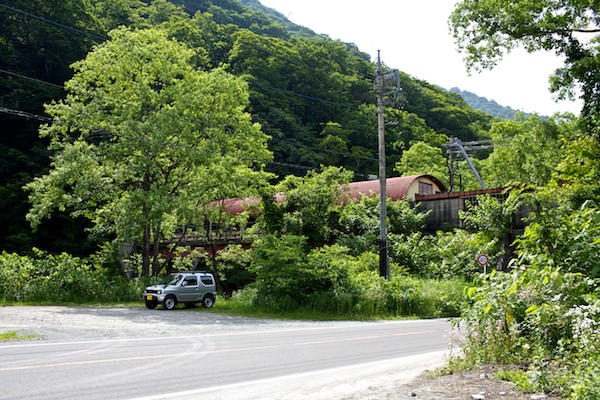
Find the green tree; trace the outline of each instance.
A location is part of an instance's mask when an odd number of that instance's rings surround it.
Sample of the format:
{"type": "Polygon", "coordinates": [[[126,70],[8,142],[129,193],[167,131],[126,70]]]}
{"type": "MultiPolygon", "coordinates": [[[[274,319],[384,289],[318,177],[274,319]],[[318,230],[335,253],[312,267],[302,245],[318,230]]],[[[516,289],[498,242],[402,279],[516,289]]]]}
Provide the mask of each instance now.
{"type": "Polygon", "coordinates": [[[147,9],[147,4],[140,0],[96,0],[88,3],[88,8],[93,15],[97,18],[105,34],[119,26],[135,26],[141,24],[147,9]]]}
{"type": "Polygon", "coordinates": [[[517,243],[520,253],[532,255],[540,260],[544,260],[550,265],[554,265],[566,271],[580,273],[596,279],[600,276],[600,261],[596,255],[600,249],[600,211],[594,201],[587,201],[580,205],[573,203],[570,199],[570,187],[549,188],[532,193],[526,198],[532,206],[533,211],[528,218],[529,223],[522,236],[518,238],[517,243]]]}
{"type": "Polygon", "coordinates": [[[512,184],[519,184],[524,185],[531,184],[539,186],[548,184],[553,177],[557,165],[563,156],[561,148],[560,131],[560,125],[553,119],[543,120],[537,116],[533,116],[524,121],[519,122],[511,121],[500,121],[493,124],[489,134],[497,145],[492,153],[484,163],[483,172],[486,184],[492,187],[505,187],[512,184]]]}
{"type": "Polygon", "coordinates": [[[250,267],[250,272],[256,275],[256,285],[258,292],[255,301],[260,305],[270,305],[276,307],[285,307],[291,300],[297,307],[297,302],[306,299],[313,292],[312,284],[318,277],[308,267],[306,258],[308,253],[308,246],[305,237],[293,235],[283,235],[279,237],[269,234],[255,242],[252,251],[252,261],[250,267]]]}
{"type": "Polygon", "coordinates": [[[349,134],[339,123],[327,122],[320,134],[320,138],[318,143],[318,147],[324,149],[323,162],[331,165],[340,165],[345,155],[349,154],[348,146],[349,142],[348,138],[349,134]]]}
{"type": "MultiPolygon", "coordinates": [[[[84,5],[88,2],[80,0],[66,0],[55,4],[39,0],[12,0],[0,8],[0,70],[0,107],[36,114],[43,114],[43,104],[64,97],[63,82],[71,76],[70,64],[84,57],[94,43],[98,43],[100,39],[54,25],[30,16],[37,15],[75,29],[102,36],[97,22],[84,5]]],[[[67,249],[73,254],[87,254],[85,247],[89,242],[81,239],[81,231],[77,228],[80,222],[57,215],[47,222],[35,233],[23,222],[29,207],[26,193],[22,192],[21,187],[46,170],[48,165],[47,143],[40,141],[38,133],[39,121],[31,118],[22,118],[0,112],[0,123],[3,133],[0,138],[0,168],[2,172],[0,179],[0,241],[2,248],[11,251],[26,252],[36,245],[54,251],[63,251],[67,249]]]]}
{"type": "MultiPolygon", "coordinates": [[[[153,273],[159,273],[158,259],[160,239],[168,235],[200,206],[210,203],[211,189],[243,179],[253,172],[251,166],[259,167],[271,156],[266,149],[266,137],[243,109],[248,105],[247,87],[244,82],[219,69],[208,72],[197,71],[190,62],[196,53],[185,45],[169,39],[163,30],[149,29],[133,31],[121,27],[111,33],[111,40],[98,47],[82,61],[74,64],[75,76],[65,85],[69,93],[65,100],[47,106],[47,111],[54,119],[53,123],[42,128],[41,135],[50,139],[53,153],[51,171],[27,185],[32,205],[28,218],[35,227],[55,209],[71,211],[73,216],[84,216],[93,222],[95,232],[114,235],[119,243],[134,240],[142,244],[143,274],[149,275],[151,246],[154,254],[153,273]]],[[[260,173],[256,173],[256,180],[260,181],[260,173]]]]}
{"type": "Polygon", "coordinates": [[[242,248],[242,245],[237,244],[235,245],[229,245],[218,253],[218,260],[217,271],[222,294],[229,297],[236,291],[242,289],[247,285],[253,282],[256,278],[254,274],[248,270],[252,259],[252,251],[242,248]]]}
{"type": "MultiPolygon", "coordinates": [[[[336,235],[338,242],[349,248],[354,255],[378,249],[380,230],[379,196],[365,197],[358,201],[351,201],[341,206],[336,235]]],[[[388,230],[389,235],[397,235],[404,238],[423,229],[425,225],[428,213],[419,212],[418,208],[412,208],[407,200],[393,201],[388,200],[386,213],[388,230]]]]}
{"type": "Polygon", "coordinates": [[[304,236],[313,244],[320,243],[331,238],[338,214],[338,208],[336,204],[343,193],[343,185],[349,183],[352,176],[351,172],[335,167],[325,167],[321,173],[310,171],[306,177],[288,176],[274,188],[277,195],[270,194],[263,197],[263,209],[264,213],[262,222],[267,232],[280,235],[291,235],[304,236]],[[274,196],[281,196],[282,201],[278,203],[274,201],[274,196]]]}
{"type": "Polygon", "coordinates": [[[588,135],[580,129],[580,125],[577,119],[570,118],[566,118],[565,123],[560,124],[561,132],[560,136],[562,144],[562,152],[563,156],[557,167],[557,176],[561,181],[570,182],[569,189],[569,195],[576,204],[581,204],[587,200],[592,199],[597,201],[600,197],[600,159],[598,155],[600,148],[600,139],[596,137],[588,135]]]}
{"type": "Polygon", "coordinates": [[[418,142],[402,153],[401,161],[396,164],[395,170],[402,175],[430,174],[441,180],[448,187],[447,177],[448,175],[448,170],[445,157],[443,156],[442,149],[431,146],[423,142],[418,142]]]}
{"type": "Polygon", "coordinates": [[[335,308],[341,298],[347,298],[344,293],[352,290],[349,272],[353,258],[349,256],[346,248],[336,245],[319,247],[310,251],[306,238],[302,236],[290,235],[283,235],[279,237],[272,235],[266,235],[254,243],[252,250],[252,260],[249,270],[256,275],[256,280],[252,285],[256,291],[254,298],[255,304],[285,310],[314,307],[319,299],[324,299],[328,309],[335,308]]]}
{"type": "Polygon", "coordinates": [[[451,28],[459,49],[464,53],[468,69],[491,69],[507,53],[520,46],[531,52],[541,50],[552,51],[565,57],[564,67],[558,69],[552,78],[551,90],[558,93],[559,98],[572,98],[576,88],[581,87],[584,104],[583,116],[589,130],[597,136],[600,132],[596,122],[600,111],[600,82],[598,71],[600,67],[600,59],[598,43],[599,21],[598,9],[595,3],[577,0],[557,1],[548,0],[536,1],[484,0],[464,0],[458,3],[450,19],[451,28]]]}
{"type": "Polygon", "coordinates": [[[466,205],[466,211],[459,210],[459,216],[463,221],[466,229],[483,234],[488,242],[496,244],[494,252],[499,254],[499,259],[497,263],[497,268],[501,270],[505,270],[512,257],[513,251],[512,242],[514,238],[514,226],[515,214],[521,204],[520,195],[519,191],[511,191],[507,198],[503,201],[489,195],[478,197],[476,203],[470,203],[466,205]]]}
{"type": "MultiPolygon", "coordinates": [[[[404,108],[407,112],[415,114],[424,120],[428,126],[438,134],[459,138],[464,141],[476,140],[485,134],[493,117],[480,111],[475,110],[469,107],[459,94],[449,92],[439,87],[423,81],[415,79],[405,74],[401,74],[401,82],[402,90],[405,100],[404,108]]],[[[433,144],[430,140],[417,139],[433,144]]]]}
{"type": "Polygon", "coordinates": [[[436,132],[426,124],[425,120],[415,114],[410,113],[404,110],[388,109],[386,112],[386,118],[395,122],[386,128],[386,139],[391,143],[394,150],[399,151],[403,151],[409,148],[418,142],[423,142],[435,147],[440,147],[444,144],[449,142],[448,136],[436,132]]]}

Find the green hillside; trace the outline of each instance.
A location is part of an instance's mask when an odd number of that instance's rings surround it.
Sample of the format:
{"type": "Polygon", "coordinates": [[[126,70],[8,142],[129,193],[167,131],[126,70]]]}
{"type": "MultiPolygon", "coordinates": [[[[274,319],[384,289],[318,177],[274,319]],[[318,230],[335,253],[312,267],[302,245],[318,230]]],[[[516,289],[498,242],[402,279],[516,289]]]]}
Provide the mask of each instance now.
{"type": "MultiPolygon", "coordinates": [[[[281,178],[289,174],[303,174],[322,165],[337,165],[353,171],[358,180],[377,173],[377,123],[373,80],[376,69],[371,56],[361,51],[354,44],[335,41],[292,23],[279,13],[264,7],[257,0],[193,0],[173,1],[107,0],[54,2],[15,0],[10,6],[0,6],[0,108],[0,120],[4,133],[0,141],[0,165],[4,173],[0,179],[0,237],[6,250],[19,250],[53,243],[51,250],[74,249],[85,253],[93,243],[82,242],[85,220],[78,221],[59,215],[44,224],[33,234],[24,219],[29,207],[26,194],[20,188],[49,169],[47,143],[38,137],[38,125],[47,122],[43,105],[66,96],[62,86],[72,75],[70,65],[106,39],[111,30],[121,25],[133,28],[161,26],[174,38],[198,50],[197,68],[206,70],[222,66],[229,72],[245,78],[250,86],[251,105],[249,110],[254,119],[271,138],[269,146],[275,160],[266,167],[281,178]]],[[[389,176],[405,150],[418,140],[439,148],[451,135],[468,141],[484,137],[493,120],[491,115],[472,109],[459,95],[401,73],[402,102],[386,109],[386,118],[390,123],[386,130],[389,176]]]]}
{"type": "Polygon", "coordinates": [[[465,101],[468,105],[474,109],[479,110],[496,117],[509,120],[516,120],[519,118],[527,118],[533,115],[533,114],[517,110],[515,110],[508,106],[503,106],[492,100],[488,100],[487,98],[479,96],[471,92],[462,90],[456,87],[450,89],[450,92],[459,94],[465,101]]]}

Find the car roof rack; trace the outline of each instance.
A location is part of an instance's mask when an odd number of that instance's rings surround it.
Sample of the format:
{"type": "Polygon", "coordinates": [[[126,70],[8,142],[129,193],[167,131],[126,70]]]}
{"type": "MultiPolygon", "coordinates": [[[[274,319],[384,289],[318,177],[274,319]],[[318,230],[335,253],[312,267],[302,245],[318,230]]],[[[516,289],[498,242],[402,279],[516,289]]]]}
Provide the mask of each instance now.
{"type": "Polygon", "coordinates": [[[176,271],[172,273],[195,273],[202,274],[206,274],[209,272],[202,270],[179,270],[181,271],[176,271]]]}

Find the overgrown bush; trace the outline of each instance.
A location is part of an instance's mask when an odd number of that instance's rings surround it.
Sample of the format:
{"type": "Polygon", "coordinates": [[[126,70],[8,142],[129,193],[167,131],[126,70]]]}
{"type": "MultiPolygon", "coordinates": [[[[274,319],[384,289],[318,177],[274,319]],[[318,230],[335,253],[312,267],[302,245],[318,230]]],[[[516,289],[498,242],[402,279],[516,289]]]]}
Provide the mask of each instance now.
{"type": "Polygon", "coordinates": [[[252,250],[252,263],[250,269],[256,276],[256,281],[253,285],[257,291],[256,303],[260,305],[283,309],[292,309],[308,303],[315,293],[328,292],[340,292],[346,287],[347,275],[343,260],[345,250],[336,246],[322,250],[316,250],[309,257],[308,252],[307,238],[301,236],[289,235],[278,237],[271,235],[266,235],[257,242],[252,250]],[[339,257],[336,262],[329,262],[324,259],[331,261],[339,257]]]}
{"type": "Polygon", "coordinates": [[[41,302],[48,303],[125,302],[138,300],[144,284],[138,280],[129,280],[121,276],[115,276],[106,269],[85,260],[65,254],[55,255],[50,255],[37,251],[33,257],[23,256],[4,252],[0,257],[0,300],[7,302],[41,302]]]}
{"type": "Polygon", "coordinates": [[[439,232],[435,235],[424,235],[420,233],[409,235],[389,235],[389,255],[391,260],[404,267],[414,275],[425,278],[446,279],[460,278],[470,280],[474,279],[482,272],[482,268],[477,262],[477,254],[486,253],[490,258],[490,270],[501,255],[495,242],[488,239],[485,235],[478,233],[472,233],[462,230],[455,230],[450,232],[439,232]]]}
{"type": "Polygon", "coordinates": [[[523,370],[513,371],[504,375],[533,389],[556,393],[570,399],[600,399],[600,383],[597,378],[600,371],[600,306],[598,282],[600,267],[598,256],[600,241],[600,211],[593,202],[587,201],[578,205],[571,203],[567,188],[557,187],[527,194],[532,213],[524,233],[516,242],[519,257],[510,264],[512,271],[504,273],[495,272],[482,278],[480,285],[467,290],[471,306],[464,311],[458,324],[464,333],[463,356],[454,360],[458,366],[469,367],[490,363],[499,364],[518,364],[523,370]]]}
{"type": "MultiPolygon", "coordinates": [[[[358,255],[375,248],[379,245],[380,226],[379,199],[376,195],[371,197],[364,197],[359,201],[350,201],[340,207],[340,215],[336,232],[337,243],[349,248],[354,255],[358,255]]],[[[429,212],[421,212],[416,208],[411,207],[408,201],[401,200],[399,201],[388,201],[387,206],[387,215],[389,236],[403,237],[412,237],[423,229],[429,212]]]]}
{"type": "Polygon", "coordinates": [[[229,245],[219,253],[216,259],[217,263],[216,269],[217,269],[219,288],[218,288],[225,297],[231,297],[235,292],[240,290],[249,284],[255,281],[256,277],[254,273],[250,271],[249,267],[251,262],[251,252],[247,250],[243,249],[241,245],[229,245]]]}
{"type": "MultiPolygon", "coordinates": [[[[553,266],[545,258],[524,254],[511,273],[493,273],[486,278],[480,287],[469,289],[469,297],[473,305],[462,314],[460,326],[464,329],[463,360],[470,366],[492,363],[529,365],[525,373],[535,390],[560,391],[568,395],[575,393],[569,387],[578,381],[578,392],[598,391],[600,387],[596,380],[589,380],[589,375],[598,372],[600,358],[598,354],[600,317],[594,281],[578,273],[565,272],[553,266]]],[[[576,396],[572,398],[597,398],[576,396]]]]}
{"type": "Polygon", "coordinates": [[[307,310],[317,312],[358,316],[362,318],[412,316],[429,318],[434,317],[457,316],[464,305],[464,295],[465,281],[461,279],[442,281],[408,276],[397,266],[393,266],[394,273],[390,282],[378,275],[378,257],[373,252],[354,257],[348,248],[339,245],[325,246],[307,252],[305,238],[287,235],[280,238],[273,236],[267,236],[254,247],[252,271],[256,273],[257,281],[244,291],[251,294],[251,301],[256,305],[279,310],[307,310]]]}
{"type": "Polygon", "coordinates": [[[462,309],[466,304],[464,300],[464,291],[466,284],[464,280],[460,279],[445,280],[427,279],[406,275],[393,275],[389,281],[382,278],[374,271],[358,273],[351,278],[357,295],[355,299],[354,312],[359,315],[382,318],[397,317],[413,317],[428,318],[451,317],[460,315],[462,309]]]}

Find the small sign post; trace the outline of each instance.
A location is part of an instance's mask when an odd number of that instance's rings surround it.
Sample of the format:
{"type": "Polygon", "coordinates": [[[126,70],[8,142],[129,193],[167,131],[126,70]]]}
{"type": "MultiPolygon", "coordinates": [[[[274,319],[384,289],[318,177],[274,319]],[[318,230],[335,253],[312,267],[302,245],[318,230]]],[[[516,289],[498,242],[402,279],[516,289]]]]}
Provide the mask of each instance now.
{"type": "Polygon", "coordinates": [[[485,254],[481,254],[477,256],[477,260],[478,264],[484,268],[484,274],[487,274],[487,266],[489,262],[489,257],[485,254]]]}

